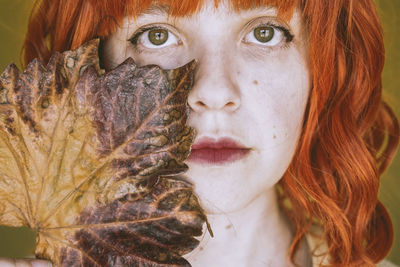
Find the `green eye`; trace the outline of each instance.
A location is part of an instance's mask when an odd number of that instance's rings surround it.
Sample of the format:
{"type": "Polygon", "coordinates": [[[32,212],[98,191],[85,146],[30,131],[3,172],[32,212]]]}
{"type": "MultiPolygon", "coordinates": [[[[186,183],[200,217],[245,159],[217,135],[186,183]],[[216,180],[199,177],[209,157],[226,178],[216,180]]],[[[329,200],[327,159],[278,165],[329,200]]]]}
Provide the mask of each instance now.
{"type": "Polygon", "coordinates": [[[150,30],[148,34],[148,37],[150,41],[153,45],[161,45],[165,43],[168,39],[168,31],[164,29],[152,29],[154,30],[150,30]]]}
{"type": "Polygon", "coordinates": [[[263,27],[258,27],[254,29],[253,34],[254,32],[254,37],[260,42],[265,43],[271,41],[274,36],[275,32],[273,27],[269,26],[261,26],[263,27]]]}

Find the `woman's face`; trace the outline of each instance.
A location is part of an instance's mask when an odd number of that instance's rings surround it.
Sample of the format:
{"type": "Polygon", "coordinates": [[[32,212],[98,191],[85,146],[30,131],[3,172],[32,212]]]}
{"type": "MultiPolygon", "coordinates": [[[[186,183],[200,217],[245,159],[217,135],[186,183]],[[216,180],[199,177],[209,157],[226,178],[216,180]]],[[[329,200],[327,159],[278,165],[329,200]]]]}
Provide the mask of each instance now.
{"type": "Polygon", "coordinates": [[[310,77],[308,65],[308,46],[306,34],[299,13],[295,12],[290,21],[286,22],[277,17],[277,9],[265,7],[235,13],[228,5],[221,5],[215,10],[212,1],[207,1],[199,13],[188,17],[169,17],[163,8],[153,8],[140,16],[135,20],[126,19],[123,26],[105,41],[103,58],[106,69],[113,68],[131,56],[139,65],[156,64],[167,69],[179,67],[194,59],[198,60],[194,86],[188,100],[191,111],[189,118],[189,125],[197,129],[197,135],[191,157],[187,162],[189,169],[187,175],[195,186],[195,190],[208,213],[225,213],[235,211],[245,207],[260,194],[272,191],[274,186],[282,176],[291,162],[302,127],[302,123],[310,86],[310,77]]]}

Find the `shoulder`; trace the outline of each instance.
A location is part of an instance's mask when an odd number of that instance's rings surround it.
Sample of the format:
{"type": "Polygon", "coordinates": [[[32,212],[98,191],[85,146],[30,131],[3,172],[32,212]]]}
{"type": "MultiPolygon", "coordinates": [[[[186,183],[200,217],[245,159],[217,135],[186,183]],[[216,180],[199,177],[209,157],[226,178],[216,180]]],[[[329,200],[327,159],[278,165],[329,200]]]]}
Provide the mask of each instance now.
{"type": "MultiPolygon", "coordinates": [[[[312,266],[315,267],[329,264],[329,256],[324,254],[325,251],[327,251],[328,247],[325,240],[321,238],[322,231],[322,227],[315,226],[313,225],[310,230],[310,232],[306,235],[306,239],[309,247],[312,252],[313,252],[312,261],[312,266]],[[320,256],[315,256],[318,255],[320,256]]],[[[375,266],[379,267],[400,267],[400,266],[391,262],[387,260],[383,260],[375,266]]]]}
{"type": "Polygon", "coordinates": [[[377,264],[377,267],[399,267],[399,266],[387,260],[383,260],[383,261],[377,264]]]}

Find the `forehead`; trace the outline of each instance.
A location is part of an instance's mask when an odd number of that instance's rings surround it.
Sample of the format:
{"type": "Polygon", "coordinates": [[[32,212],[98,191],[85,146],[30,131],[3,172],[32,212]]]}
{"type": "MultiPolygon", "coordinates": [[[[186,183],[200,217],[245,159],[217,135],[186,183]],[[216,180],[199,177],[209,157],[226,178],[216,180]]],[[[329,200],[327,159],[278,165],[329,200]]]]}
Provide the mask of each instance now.
{"type": "Polygon", "coordinates": [[[153,15],[161,14],[170,18],[177,18],[190,16],[200,12],[205,6],[209,6],[216,8],[221,5],[227,5],[231,10],[236,11],[252,10],[261,8],[274,7],[277,13],[276,15],[284,21],[289,22],[297,7],[301,11],[305,0],[96,0],[93,10],[98,13],[96,17],[98,18],[97,35],[102,38],[105,38],[116,31],[119,28],[124,25],[124,21],[126,17],[135,20],[146,13],[153,15]]]}
{"type": "Polygon", "coordinates": [[[129,1],[124,5],[125,9],[124,13],[133,17],[137,17],[138,15],[149,14],[167,14],[174,17],[186,16],[194,14],[199,12],[205,8],[210,9],[214,8],[215,9],[222,5],[226,6],[233,11],[241,11],[251,9],[264,9],[268,7],[275,7],[278,12],[278,16],[289,18],[298,4],[298,0],[182,0],[178,1],[174,0],[139,0],[139,4],[138,0],[134,1],[129,1]]]}
{"type": "Polygon", "coordinates": [[[231,15],[239,14],[244,17],[246,13],[255,14],[261,14],[270,13],[276,16],[277,12],[276,8],[271,6],[259,6],[249,9],[241,10],[243,9],[235,10],[231,4],[224,2],[216,6],[210,1],[206,2],[207,3],[202,4],[200,8],[193,13],[188,13],[185,15],[173,15],[169,6],[163,5],[151,5],[147,8],[140,14],[139,13],[138,19],[147,18],[145,17],[155,18],[153,17],[165,18],[168,20],[184,19],[188,19],[192,17],[198,17],[198,15],[207,16],[211,20],[210,16],[220,16],[220,13],[231,15]]]}

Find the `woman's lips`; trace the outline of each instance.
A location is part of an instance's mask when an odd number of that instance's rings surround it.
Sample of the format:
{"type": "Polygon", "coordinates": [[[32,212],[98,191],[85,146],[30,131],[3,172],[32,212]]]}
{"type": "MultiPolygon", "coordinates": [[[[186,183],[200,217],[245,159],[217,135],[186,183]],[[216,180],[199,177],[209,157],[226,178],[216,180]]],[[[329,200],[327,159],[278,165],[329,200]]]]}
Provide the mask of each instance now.
{"type": "Polygon", "coordinates": [[[230,163],[244,158],[250,153],[250,149],[245,147],[239,143],[235,142],[233,139],[227,138],[222,138],[217,140],[209,138],[202,138],[193,145],[188,160],[192,162],[209,164],[220,165],[230,163]]]}

